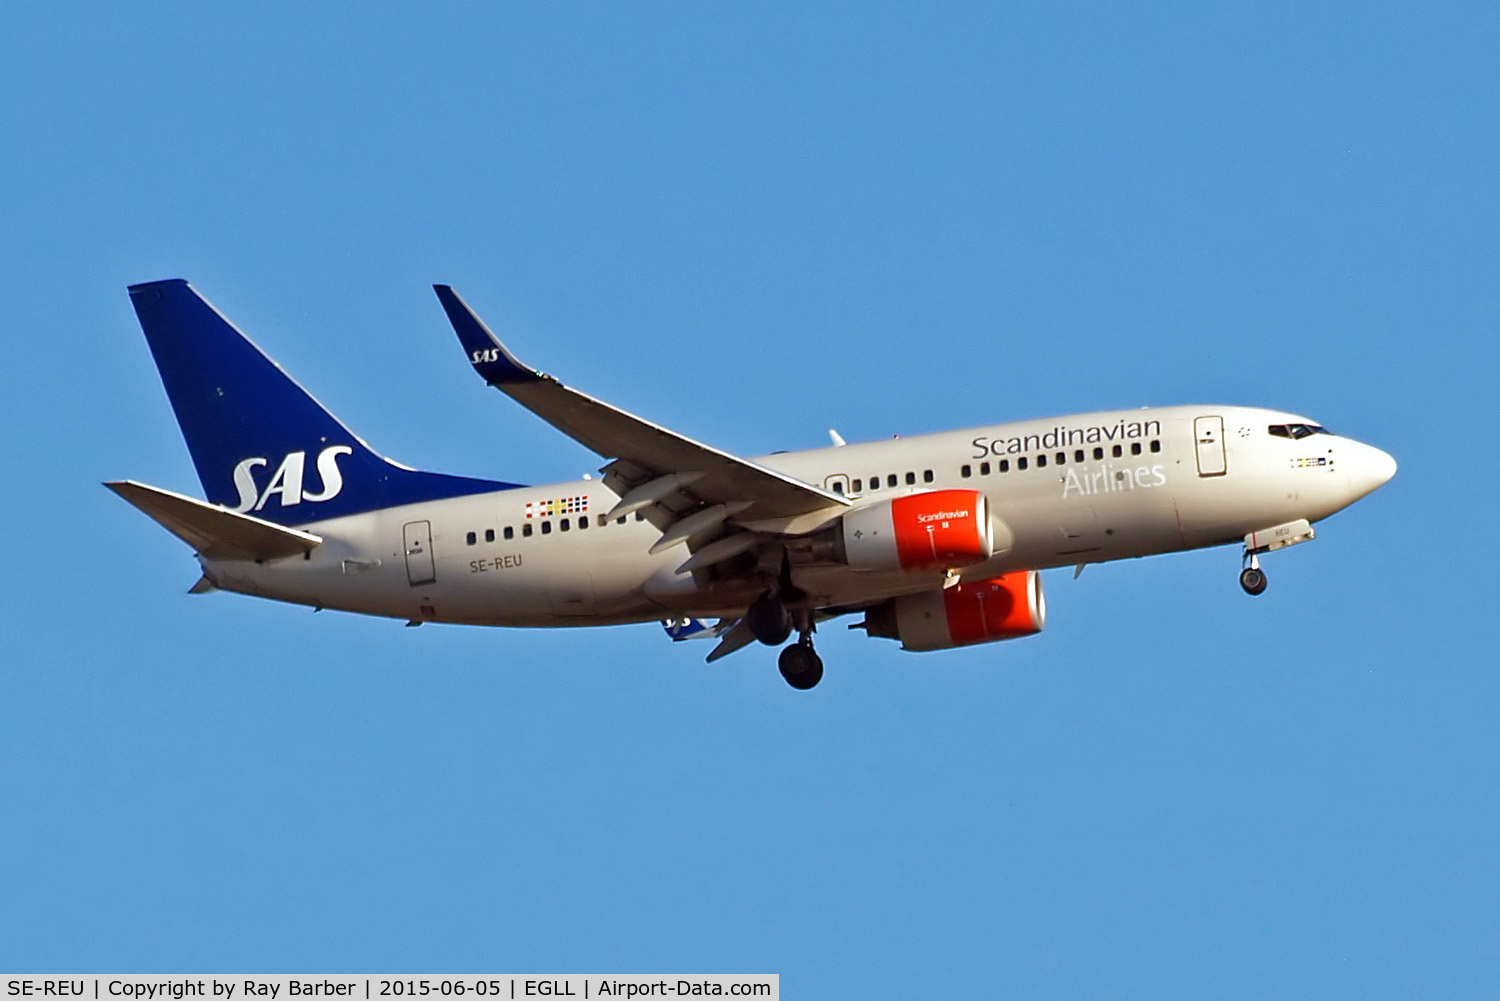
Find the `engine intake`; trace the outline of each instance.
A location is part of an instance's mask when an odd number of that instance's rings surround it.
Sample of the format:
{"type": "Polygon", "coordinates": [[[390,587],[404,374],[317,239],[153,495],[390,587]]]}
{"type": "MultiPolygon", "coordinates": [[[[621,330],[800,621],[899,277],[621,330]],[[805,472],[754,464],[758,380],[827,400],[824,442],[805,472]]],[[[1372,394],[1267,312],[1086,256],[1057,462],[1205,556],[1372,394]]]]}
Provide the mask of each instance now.
{"type": "Polygon", "coordinates": [[[897,639],[907,651],[929,651],[1010,639],[1039,633],[1045,626],[1045,604],[1039,572],[1033,570],[1010,573],[989,580],[961,583],[949,588],[893,598],[868,609],[865,626],[870,636],[897,639]]]}

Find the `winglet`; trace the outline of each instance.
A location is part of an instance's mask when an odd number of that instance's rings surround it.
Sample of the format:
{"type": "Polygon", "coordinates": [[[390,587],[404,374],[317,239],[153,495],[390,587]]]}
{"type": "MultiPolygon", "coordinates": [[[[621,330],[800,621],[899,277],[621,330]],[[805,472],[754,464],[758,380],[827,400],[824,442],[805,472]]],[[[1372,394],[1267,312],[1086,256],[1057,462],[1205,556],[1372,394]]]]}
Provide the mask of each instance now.
{"type": "Polygon", "coordinates": [[[508,383],[536,381],[545,378],[542,374],[524,365],[513,356],[486,325],[450,286],[438,284],[433,287],[475,371],[492,386],[508,383]]]}

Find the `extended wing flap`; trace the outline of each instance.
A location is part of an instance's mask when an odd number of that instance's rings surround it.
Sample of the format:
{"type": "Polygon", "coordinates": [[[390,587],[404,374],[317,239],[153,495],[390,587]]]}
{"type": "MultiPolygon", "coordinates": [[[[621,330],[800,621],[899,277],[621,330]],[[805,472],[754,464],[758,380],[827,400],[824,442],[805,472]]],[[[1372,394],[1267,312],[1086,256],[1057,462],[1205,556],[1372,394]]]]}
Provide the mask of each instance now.
{"type": "Polygon", "coordinates": [[[834,511],[849,506],[849,501],[842,496],[688,438],[577,391],[521,363],[448,285],[435,285],[435,291],[477,374],[574,440],[613,462],[607,468],[607,482],[620,493],[665,475],[677,473],[697,474],[690,489],[693,496],[708,502],[752,502],[746,517],[763,519],[790,517],[822,510],[834,511]]]}
{"type": "Polygon", "coordinates": [[[208,558],[266,560],[308,553],[323,541],[318,536],[220,507],[180,494],[132,481],[113,481],[103,484],[208,558]]]}

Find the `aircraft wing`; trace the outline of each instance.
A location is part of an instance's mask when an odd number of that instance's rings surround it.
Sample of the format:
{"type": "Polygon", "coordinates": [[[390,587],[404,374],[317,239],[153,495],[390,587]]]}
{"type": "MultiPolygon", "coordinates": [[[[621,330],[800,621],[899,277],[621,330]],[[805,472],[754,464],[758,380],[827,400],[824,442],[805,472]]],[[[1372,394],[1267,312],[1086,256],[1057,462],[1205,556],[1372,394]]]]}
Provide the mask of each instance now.
{"type": "Polygon", "coordinates": [[[688,538],[693,549],[727,519],[764,522],[828,511],[830,516],[850,505],[845,497],[698,442],[567,387],[553,377],[530,368],[516,359],[473,311],[448,285],[435,285],[435,291],[477,373],[494,386],[566,434],[610,461],[602,470],[606,484],[623,499],[608,515],[613,517],[657,504],[668,513],[652,520],[667,533],[658,547],[688,538]],[[696,516],[707,531],[683,531],[696,516]]]}

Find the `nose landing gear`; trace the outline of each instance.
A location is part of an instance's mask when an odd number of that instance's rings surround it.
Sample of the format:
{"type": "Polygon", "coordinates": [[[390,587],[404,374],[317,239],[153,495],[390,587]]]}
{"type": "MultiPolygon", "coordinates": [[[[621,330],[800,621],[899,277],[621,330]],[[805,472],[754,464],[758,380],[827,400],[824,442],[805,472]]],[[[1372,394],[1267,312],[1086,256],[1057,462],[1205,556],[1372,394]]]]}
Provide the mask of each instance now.
{"type": "Polygon", "coordinates": [[[1246,552],[1246,564],[1242,570],[1239,579],[1242,589],[1251,596],[1259,595],[1265,591],[1268,585],[1267,577],[1259,565],[1258,556],[1254,551],[1246,552]]]}
{"type": "Polygon", "coordinates": [[[1244,546],[1240,584],[1247,594],[1258,595],[1266,591],[1267,579],[1259,564],[1257,556],[1314,539],[1315,533],[1310,522],[1306,518],[1249,533],[1244,538],[1244,546]]]}

